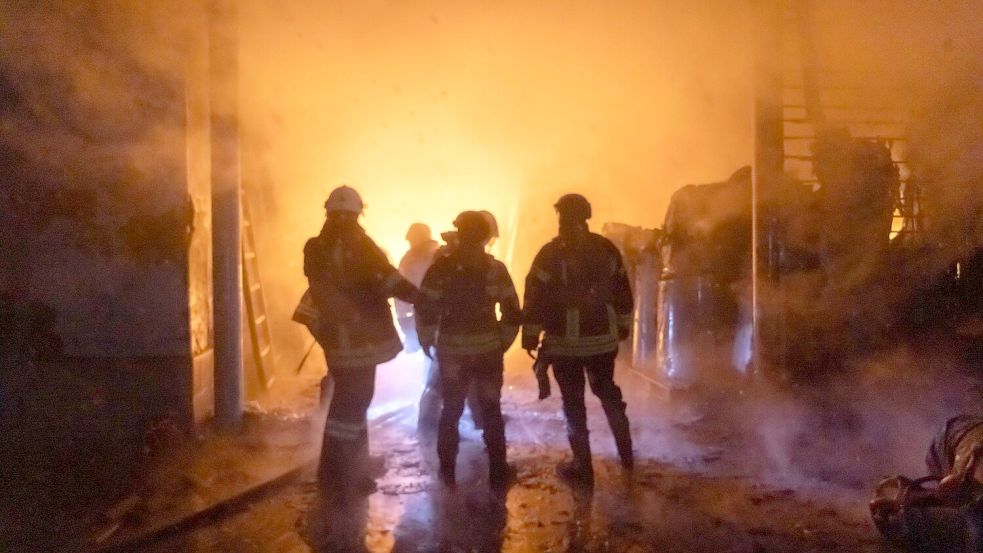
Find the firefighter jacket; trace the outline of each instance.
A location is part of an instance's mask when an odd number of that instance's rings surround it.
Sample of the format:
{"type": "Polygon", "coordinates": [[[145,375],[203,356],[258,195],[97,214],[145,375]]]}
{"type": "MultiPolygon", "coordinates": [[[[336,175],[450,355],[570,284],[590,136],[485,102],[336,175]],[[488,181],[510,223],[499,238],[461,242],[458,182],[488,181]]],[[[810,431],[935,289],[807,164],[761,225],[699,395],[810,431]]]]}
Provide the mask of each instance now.
{"type": "Polygon", "coordinates": [[[632,321],[633,297],[620,253],[611,241],[601,236],[587,231],[572,239],[557,237],[542,248],[535,258],[526,281],[524,304],[522,348],[530,350],[538,348],[542,334],[542,353],[549,357],[585,357],[617,351],[619,340],[627,336],[632,321]]]}
{"type": "Polygon", "coordinates": [[[481,355],[493,352],[504,353],[516,338],[521,322],[521,312],[515,287],[505,265],[479,248],[457,247],[446,255],[438,257],[425,275],[416,306],[418,335],[423,346],[435,345],[439,356],[481,355]],[[501,313],[501,321],[496,311],[496,305],[501,313]]]}
{"type": "Polygon", "coordinates": [[[318,315],[311,326],[312,332],[325,352],[329,367],[361,367],[374,366],[392,359],[403,349],[394,325],[388,298],[394,296],[412,303],[416,297],[416,288],[402,277],[390,263],[384,253],[357,224],[348,226],[333,226],[328,222],[320,235],[309,240],[304,247],[304,271],[310,282],[310,295],[318,315]]]}

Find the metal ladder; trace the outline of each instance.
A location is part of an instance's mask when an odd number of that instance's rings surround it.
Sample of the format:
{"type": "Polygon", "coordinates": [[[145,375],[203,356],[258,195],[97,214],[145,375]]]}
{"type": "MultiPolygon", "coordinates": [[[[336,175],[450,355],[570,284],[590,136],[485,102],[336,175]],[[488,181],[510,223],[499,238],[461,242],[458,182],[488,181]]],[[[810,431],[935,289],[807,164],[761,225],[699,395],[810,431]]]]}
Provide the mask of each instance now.
{"type": "Polygon", "coordinates": [[[245,190],[241,188],[242,230],[242,265],[243,293],[255,367],[257,372],[257,378],[264,390],[268,390],[274,382],[275,374],[272,333],[268,317],[263,289],[261,282],[250,208],[245,190]]]}
{"type": "MultiPolygon", "coordinates": [[[[869,75],[859,75],[841,71],[824,64],[817,46],[809,14],[809,0],[785,0],[784,5],[784,67],[783,144],[785,172],[806,185],[817,185],[818,181],[813,170],[811,146],[821,125],[831,125],[846,128],[852,137],[885,143],[899,172],[900,186],[895,195],[895,228],[907,233],[924,229],[921,188],[909,179],[910,173],[906,160],[907,140],[905,136],[906,114],[889,106],[878,105],[864,99],[865,93],[873,91],[869,86],[857,83],[871,80],[869,75]]],[[[882,89],[874,97],[884,97],[882,89]]]]}

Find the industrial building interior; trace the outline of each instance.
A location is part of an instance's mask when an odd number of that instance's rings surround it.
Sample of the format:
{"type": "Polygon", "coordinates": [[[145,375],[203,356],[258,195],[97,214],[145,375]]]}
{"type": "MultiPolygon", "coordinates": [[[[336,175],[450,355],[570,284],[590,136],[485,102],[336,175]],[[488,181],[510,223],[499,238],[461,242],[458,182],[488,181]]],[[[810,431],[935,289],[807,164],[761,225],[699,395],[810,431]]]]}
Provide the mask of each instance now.
{"type": "Polygon", "coordinates": [[[983,551],[983,41],[980,0],[764,0],[658,1],[300,0],[0,1],[0,437],[0,551],[279,552],[622,552],[983,551]],[[590,227],[620,251],[634,297],[630,334],[619,346],[614,377],[626,401],[636,465],[624,471],[600,401],[586,394],[595,477],[590,487],[571,485],[554,468],[570,455],[567,425],[554,371],[553,396],[540,400],[532,361],[518,341],[505,351],[501,404],[514,480],[504,494],[489,493],[485,446],[473,413],[463,418],[456,489],[440,485],[435,441],[419,421],[430,361],[401,327],[405,350],[378,367],[367,427],[375,487],[355,503],[340,507],[325,498],[317,467],[334,385],[325,351],[296,313],[306,290],[304,244],[325,225],[325,199],[341,184],[357,189],[365,205],[359,223],[395,266],[406,251],[409,226],[424,222],[441,243],[462,210],[488,210],[498,226],[487,251],[505,264],[521,300],[539,250],[557,235],[557,199],[572,192],[590,199],[590,227]]]}

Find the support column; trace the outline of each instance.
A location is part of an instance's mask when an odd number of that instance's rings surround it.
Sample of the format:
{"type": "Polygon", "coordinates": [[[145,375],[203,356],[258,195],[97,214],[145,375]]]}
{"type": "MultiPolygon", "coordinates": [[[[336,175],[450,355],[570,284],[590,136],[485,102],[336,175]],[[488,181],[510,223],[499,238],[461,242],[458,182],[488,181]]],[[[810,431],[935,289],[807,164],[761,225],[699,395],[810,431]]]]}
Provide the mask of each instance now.
{"type": "Polygon", "coordinates": [[[238,35],[235,0],[214,0],[211,5],[210,20],[210,68],[213,252],[213,296],[215,355],[215,417],[219,426],[229,429],[236,429],[242,421],[244,392],[242,362],[241,282],[240,161],[238,67],[238,35]]]}
{"type": "Polygon", "coordinates": [[[763,333],[771,331],[772,324],[764,324],[762,309],[762,290],[766,281],[774,284],[778,250],[775,235],[774,210],[767,209],[772,190],[781,184],[783,176],[784,153],[783,112],[783,0],[758,0],[752,3],[756,44],[754,44],[754,101],[753,105],[754,125],[753,131],[754,139],[752,195],[752,268],[753,365],[755,372],[761,371],[763,359],[773,359],[775,351],[763,356],[762,348],[771,347],[776,341],[774,336],[764,339],[763,333]]]}

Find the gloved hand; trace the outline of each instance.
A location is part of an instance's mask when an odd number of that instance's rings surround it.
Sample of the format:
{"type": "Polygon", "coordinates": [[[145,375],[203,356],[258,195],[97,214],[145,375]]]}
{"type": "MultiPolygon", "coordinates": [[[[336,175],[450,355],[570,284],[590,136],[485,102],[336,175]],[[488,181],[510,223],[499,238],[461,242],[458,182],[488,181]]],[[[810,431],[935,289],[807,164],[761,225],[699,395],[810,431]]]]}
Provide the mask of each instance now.
{"type": "Polygon", "coordinates": [[[539,337],[532,335],[528,335],[524,333],[521,339],[521,347],[528,352],[531,352],[537,350],[539,346],[539,337]]]}

